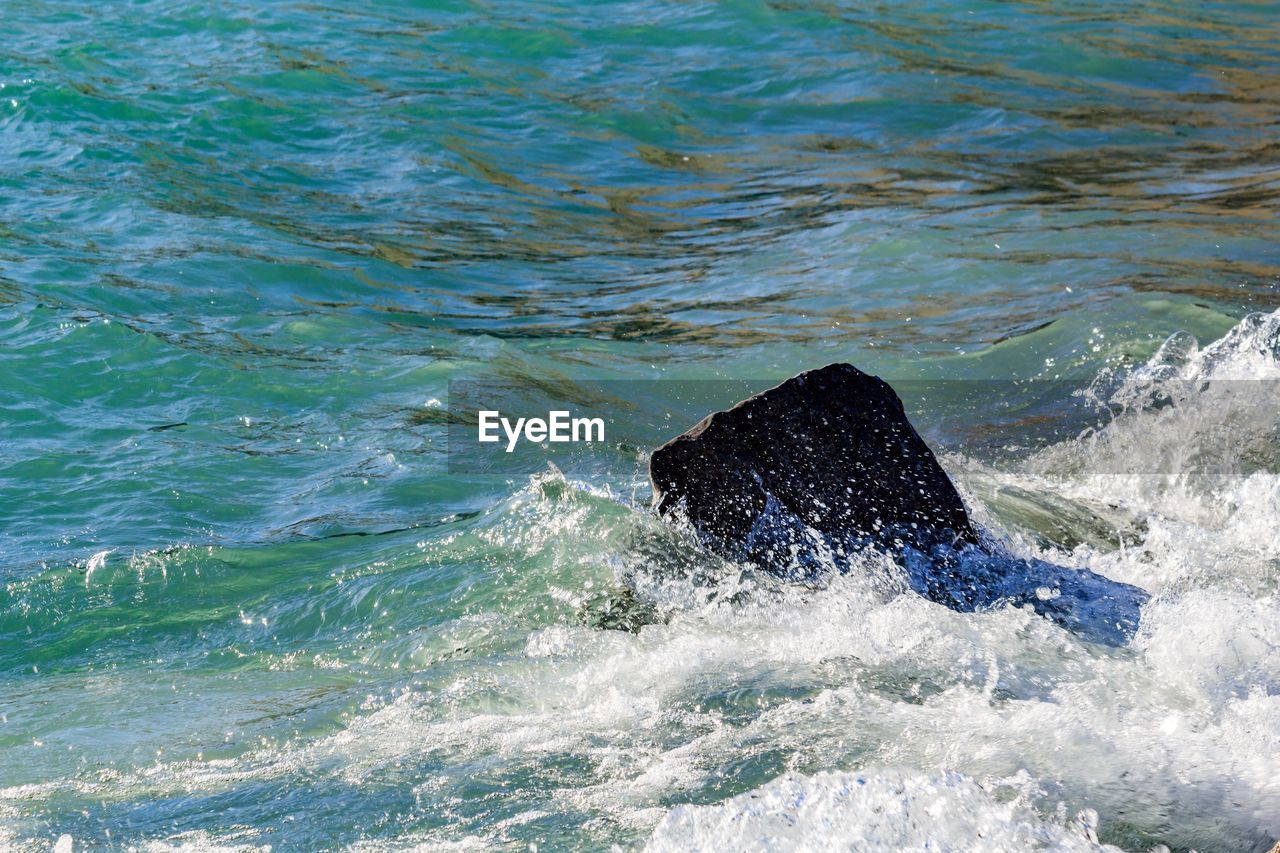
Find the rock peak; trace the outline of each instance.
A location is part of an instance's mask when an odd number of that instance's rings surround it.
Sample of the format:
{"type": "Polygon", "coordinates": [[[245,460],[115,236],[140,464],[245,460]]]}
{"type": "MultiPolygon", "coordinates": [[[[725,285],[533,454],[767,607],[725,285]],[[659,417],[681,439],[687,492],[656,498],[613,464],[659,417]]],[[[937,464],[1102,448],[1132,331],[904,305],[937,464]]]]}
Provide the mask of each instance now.
{"type": "Polygon", "coordinates": [[[750,536],[771,502],[816,530],[829,534],[977,541],[961,498],[935,456],[908,420],[901,400],[885,381],[846,363],[834,363],[793,377],[730,408],[712,414],[653,452],[649,467],[657,511],[664,517],[679,509],[716,550],[742,557],[750,548],[750,536]]]}

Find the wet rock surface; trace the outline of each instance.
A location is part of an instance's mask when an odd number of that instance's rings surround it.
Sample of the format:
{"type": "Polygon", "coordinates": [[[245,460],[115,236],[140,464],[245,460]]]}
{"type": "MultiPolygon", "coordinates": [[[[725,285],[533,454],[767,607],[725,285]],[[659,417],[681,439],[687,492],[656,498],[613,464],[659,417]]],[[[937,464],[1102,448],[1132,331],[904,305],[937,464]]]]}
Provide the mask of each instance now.
{"type": "Polygon", "coordinates": [[[780,509],[814,530],[830,534],[975,542],[977,538],[957,490],[906,416],[902,402],[887,383],[848,364],[838,363],[800,374],[723,412],[716,412],[653,452],[649,467],[658,513],[665,516],[677,511],[687,518],[715,551],[739,557],[751,556],[763,520],[780,509]]]}
{"type": "Polygon", "coordinates": [[[915,592],[959,612],[1010,606],[1025,607],[1095,641],[1116,645],[1127,642],[1137,630],[1146,592],[1090,572],[1012,556],[978,534],[953,483],[907,418],[901,401],[887,383],[848,364],[834,364],[799,375],[704,420],[653,452],[649,468],[658,515],[669,521],[690,524],[704,546],[730,559],[749,561],[777,576],[806,581],[826,571],[849,571],[852,556],[868,546],[890,550],[904,570],[906,584],[915,592]]]}

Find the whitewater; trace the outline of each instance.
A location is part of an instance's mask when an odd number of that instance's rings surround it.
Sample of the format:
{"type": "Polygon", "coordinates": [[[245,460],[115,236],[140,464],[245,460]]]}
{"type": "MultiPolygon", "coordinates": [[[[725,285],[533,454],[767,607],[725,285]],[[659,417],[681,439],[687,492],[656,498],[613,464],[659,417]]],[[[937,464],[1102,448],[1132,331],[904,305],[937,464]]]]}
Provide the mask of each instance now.
{"type": "MultiPolygon", "coordinates": [[[[1016,554],[1090,569],[1151,592],[1136,639],[1119,649],[1088,642],[1025,609],[960,614],[905,591],[888,556],[864,554],[866,571],[829,575],[817,584],[789,584],[710,556],[654,518],[637,484],[572,482],[553,469],[534,477],[465,528],[418,542],[412,560],[426,571],[465,555],[496,554],[506,568],[500,583],[505,610],[478,608],[428,632],[369,645],[364,662],[435,671],[390,696],[370,696],[334,730],[313,738],[299,728],[236,755],[156,760],[128,771],[80,767],[61,778],[0,788],[3,847],[45,850],[23,827],[33,810],[143,798],[165,802],[263,788],[275,781],[313,787],[410,785],[406,797],[455,805],[465,826],[464,793],[475,775],[490,779],[488,802],[501,816],[461,836],[445,826],[352,845],[354,849],[476,849],[509,842],[512,832],[553,812],[576,815],[588,837],[629,837],[645,849],[1086,850],[1149,850],[1161,844],[1203,850],[1263,850],[1280,835],[1280,608],[1275,597],[1280,559],[1280,406],[1280,316],[1251,314],[1221,339],[1204,346],[1178,334],[1144,364],[1079,389],[1108,405],[1108,421],[1002,468],[954,453],[943,458],[977,520],[1016,554]],[[522,633],[521,613],[557,608],[571,615],[626,579],[656,615],[635,632],[594,629],[564,617],[522,633]],[[1045,545],[1031,528],[1008,521],[1039,501],[1061,517],[1113,525],[1109,541],[1085,530],[1072,550],[1045,545]],[[415,779],[407,770],[417,765],[436,769],[415,779]],[[733,793],[744,777],[760,783],[733,793]]],[[[247,828],[230,832],[179,831],[145,849],[265,849],[270,842],[247,828]]],[[[91,587],[145,577],[156,555],[136,554],[123,561],[108,559],[66,582],[91,587]]],[[[384,607],[394,588],[370,591],[384,607]]]]}

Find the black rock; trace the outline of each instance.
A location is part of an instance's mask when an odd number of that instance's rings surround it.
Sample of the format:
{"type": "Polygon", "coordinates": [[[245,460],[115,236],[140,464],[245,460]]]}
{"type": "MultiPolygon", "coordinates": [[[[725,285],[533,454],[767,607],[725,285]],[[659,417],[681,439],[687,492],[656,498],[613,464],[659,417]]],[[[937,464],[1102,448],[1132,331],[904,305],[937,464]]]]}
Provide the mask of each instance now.
{"type": "Polygon", "coordinates": [[[696,426],[652,452],[649,469],[659,515],[682,512],[713,549],[732,557],[751,557],[766,517],[779,511],[825,534],[902,538],[927,544],[935,541],[974,542],[977,538],[957,490],[907,418],[901,401],[888,383],[842,362],[799,374],[777,386],[703,419],[696,426]]]}
{"type": "Polygon", "coordinates": [[[732,560],[745,560],[783,578],[806,578],[827,570],[846,571],[858,563],[851,557],[868,547],[891,551],[911,590],[959,612],[1023,606],[1095,641],[1116,645],[1129,641],[1139,627],[1140,608],[1150,597],[1141,589],[1089,572],[1010,555],[992,541],[981,541],[952,482],[907,418],[902,403],[888,384],[845,363],[802,373],[723,412],[716,412],[652,453],[649,469],[658,512],[665,520],[687,519],[705,546],[732,560]]]}

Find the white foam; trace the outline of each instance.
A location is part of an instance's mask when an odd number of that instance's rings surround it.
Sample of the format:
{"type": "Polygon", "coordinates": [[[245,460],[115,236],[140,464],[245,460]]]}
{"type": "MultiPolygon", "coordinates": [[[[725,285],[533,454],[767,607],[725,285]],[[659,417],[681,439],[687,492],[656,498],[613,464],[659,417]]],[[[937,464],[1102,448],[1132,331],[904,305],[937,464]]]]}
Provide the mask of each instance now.
{"type": "Polygon", "coordinates": [[[1086,811],[1066,825],[1043,819],[1019,792],[1003,800],[964,775],[949,772],[926,774],[905,770],[882,770],[857,773],[819,773],[811,777],[788,774],[758,789],[713,806],[682,806],[671,811],[656,829],[646,848],[651,853],[686,851],[750,851],[854,849],[865,851],[949,850],[961,851],[1000,850],[1119,851],[1098,843],[1092,826],[1097,816],[1086,811]]]}
{"type": "MultiPolygon", "coordinates": [[[[1280,830],[1280,610],[1280,473],[1240,449],[1265,445],[1267,419],[1227,417],[1212,385],[1222,377],[1273,378],[1275,315],[1251,320],[1204,350],[1178,340],[1146,367],[1151,375],[1167,363],[1182,395],[1175,406],[1151,409],[1135,401],[1099,433],[1054,448],[1024,468],[979,472],[1004,484],[1097,507],[1113,502],[1135,519],[1136,539],[1120,549],[1083,544],[1070,554],[1040,553],[1026,537],[1009,537],[1021,553],[1084,566],[1151,591],[1139,634],[1128,649],[1095,647],[1027,611],[960,614],[876,581],[887,565],[832,579],[822,588],[766,584],[699,557],[696,577],[666,570],[661,547],[636,549],[635,540],[664,535],[653,519],[550,474],[535,478],[477,531],[434,542],[430,558],[465,561],[481,550],[513,568],[499,605],[502,624],[449,623],[438,632],[460,632],[474,651],[464,668],[428,668],[411,689],[366,703],[336,734],[273,745],[218,761],[164,761],[107,780],[57,783],[39,791],[0,790],[0,804],[76,793],[85,797],[191,796],[303,774],[355,787],[406,775],[422,803],[461,801],[475,769],[507,783],[505,800],[517,804],[504,827],[532,825],[545,813],[579,813],[664,849],[830,848],[1094,850],[1092,808],[1102,837],[1145,850],[1158,843],[1209,850],[1262,849],[1280,830]],[[646,584],[669,618],[633,634],[545,622],[503,646],[511,631],[525,631],[528,601],[555,601],[551,590],[607,580],[617,568],[650,567],[646,584]],[[1220,459],[1193,477],[1116,471],[1117,463],[1166,464],[1182,459],[1220,459]],[[719,804],[668,808],[687,799],[719,804]]],[[[478,821],[403,842],[486,847],[510,842],[505,829],[478,821]]],[[[1136,392],[1151,380],[1138,371],[1121,389],[1136,392]]],[[[998,513],[977,507],[982,520],[998,526],[998,513]]]]}

